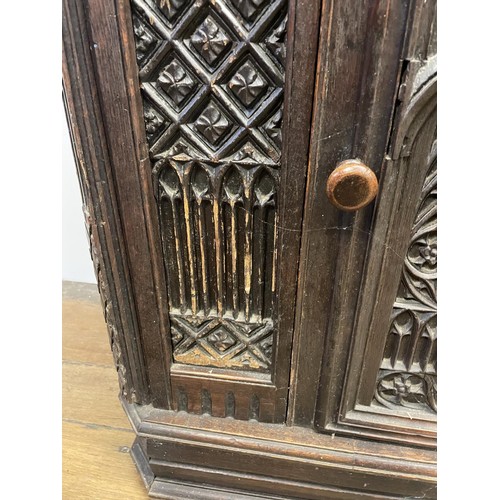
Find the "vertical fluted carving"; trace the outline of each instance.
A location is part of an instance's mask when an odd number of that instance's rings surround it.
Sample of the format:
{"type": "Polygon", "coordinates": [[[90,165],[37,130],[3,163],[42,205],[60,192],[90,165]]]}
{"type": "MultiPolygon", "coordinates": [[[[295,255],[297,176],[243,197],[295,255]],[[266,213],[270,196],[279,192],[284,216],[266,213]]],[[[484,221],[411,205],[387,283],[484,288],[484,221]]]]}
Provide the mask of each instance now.
{"type": "Polygon", "coordinates": [[[275,272],[275,257],[277,173],[269,167],[257,167],[230,163],[216,166],[194,161],[166,160],[157,164],[154,171],[160,208],[160,218],[171,313],[171,317],[182,317],[182,321],[172,320],[172,337],[174,345],[174,358],[185,363],[263,370],[269,369],[272,352],[273,277],[275,272]]]}

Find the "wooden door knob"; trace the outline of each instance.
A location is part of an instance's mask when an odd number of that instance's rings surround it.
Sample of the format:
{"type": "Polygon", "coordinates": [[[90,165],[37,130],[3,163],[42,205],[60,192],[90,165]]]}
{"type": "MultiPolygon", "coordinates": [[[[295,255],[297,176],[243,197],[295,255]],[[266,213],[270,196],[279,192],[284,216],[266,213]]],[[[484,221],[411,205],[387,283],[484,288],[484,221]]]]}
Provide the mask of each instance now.
{"type": "Polygon", "coordinates": [[[368,167],[360,161],[355,159],[350,159],[341,162],[337,165],[328,178],[326,186],[326,192],[330,202],[339,209],[345,211],[355,211],[364,207],[374,200],[378,192],[378,181],[374,172],[368,167]]]}

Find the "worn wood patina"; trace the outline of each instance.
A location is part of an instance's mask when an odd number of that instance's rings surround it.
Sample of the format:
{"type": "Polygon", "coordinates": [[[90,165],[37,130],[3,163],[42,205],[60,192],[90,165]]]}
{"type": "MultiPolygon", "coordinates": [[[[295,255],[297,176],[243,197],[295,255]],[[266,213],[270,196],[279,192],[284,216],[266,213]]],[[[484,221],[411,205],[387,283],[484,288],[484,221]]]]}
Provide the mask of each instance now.
{"type": "Polygon", "coordinates": [[[436,8],[435,0],[359,0],[63,0],[64,91],[83,195],[90,242],[125,410],[138,436],[131,452],[151,495],[160,498],[436,498],[437,331],[436,274],[437,261],[436,8]],[[346,164],[359,166],[357,171],[332,171],[346,164]]]}

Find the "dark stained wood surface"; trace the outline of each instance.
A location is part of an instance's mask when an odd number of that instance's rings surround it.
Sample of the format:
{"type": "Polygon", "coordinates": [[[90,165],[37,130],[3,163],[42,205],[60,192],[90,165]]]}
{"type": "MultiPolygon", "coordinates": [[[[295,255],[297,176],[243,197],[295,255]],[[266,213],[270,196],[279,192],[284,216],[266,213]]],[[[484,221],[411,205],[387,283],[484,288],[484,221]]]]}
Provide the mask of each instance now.
{"type": "MultiPolygon", "coordinates": [[[[433,160],[429,158],[436,134],[435,66],[433,56],[433,42],[421,34],[427,18],[433,20],[434,2],[416,2],[415,16],[408,19],[410,31],[406,46],[412,52],[400,54],[401,78],[398,84],[395,116],[386,121],[385,127],[392,135],[385,157],[381,158],[380,187],[370,225],[365,228],[366,242],[366,260],[358,262],[358,270],[348,271],[344,289],[357,293],[352,298],[350,314],[355,313],[348,329],[341,316],[334,321],[330,334],[334,344],[331,352],[325,355],[316,417],[318,426],[334,431],[392,439],[402,442],[435,447],[435,415],[427,404],[392,405],[388,408],[375,403],[374,397],[388,333],[390,329],[392,311],[400,279],[401,271],[425,178],[433,160]],[[425,49],[415,44],[415,37],[426,45],[425,49]],[[342,331],[346,336],[346,344],[342,345],[342,331]],[[339,366],[346,366],[342,371],[337,371],[339,366]]],[[[420,377],[417,370],[415,375],[400,375],[397,383],[403,383],[409,392],[420,390],[423,395],[410,394],[410,398],[425,400],[434,391],[432,374],[420,377]]],[[[422,356],[426,346],[421,346],[422,354],[416,352],[417,331],[412,335],[416,359],[422,356]]],[[[422,323],[423,336],[427,335],[422,323]]]]}
{"type": "Polygon", "coordinates": [[[121,390],[130,400],[145,403],[150,401],[147,376],[142,351],[136,342],[138,331],[134,302],[128,270],[129,262],[118,211],[116,194],[98,94],[98,87],[93,67],[91,52],[92,40],[89,36],[84,8],[81,2],[71,0],[63,3],[63,80],[66,109],[82,193],[93,262],[98,279],[116,365],[120,375],[121,390]]]}
{"type": "Polygon", "coordinates": [[[331,409],[331,394],[340,395],[343,378],[347,364],[353,324],[356,319],[356,300],[363,277],[364,258],[369,239],[374,203],[354,213],[342,212],[331,205],[325,191],[328,176],[338,162],[356,157],[369,166],[379,178],[386,150],[401,65],[401,57],[409,8],[409,2],[325,1],[323,5],[321,33],[318,51],[317,84],[304,219],[304,235],[301,245],[301,264],[296,323],[293,354],[289,422],[310,427],[316,418],[323,423],[325,412],[331,409]],[[320,383],[321,372],[329,376],[320,383]]]}
{"type": "MultiPolygon", "coordinates": [[[[276,332],[272,357],[273,365],[272,382],[277,389],[267,390],[267,394],[248,394],[249,383],[253,380],[241,372],[244,384],[230,384],[216,380],[217,370],[198,369],[200,379],[196,381],[196,370],[192,369],[186,374],[187,368],[180,366],[172,372],[172,378],[177,389],[188,399],[188,409],[200,410],[202,385],[210,386],[210,396],[212,400],[212,410],[217,414],[224,414],[225,410],[223,403],[229,394],[238,394],[240,399],[236,404],[237,418],[248,418],[247,408],[255,395],[259,400],[259,419],[279,421],[285,412],[293,315],[294,311],[295,292],[300,230],[307,157],[315,59],[309,56],[315,49],[319,11],[319,3],[290,2],[288,25],[287,31],[288,35],[285,82],[285,96],[283,126],[283,152],[280,173],[281,179],[279,191],[279,221],[277,249],[276,308],[276,332]],[[296,22],[307,10],[310,22],[306,24],[296,22]],[[221,390],[217,393],[218,383],[221,390]]],[[[232,236],[228,233],[225,238],[232,241],[232,236]]],[[[227,378],[228,374],[219,373],[227,378]]],[[[269,275],[265,281],[271,281],[269,275]]]]}
{"type": "MultiPolygon", "coordinates": [[[[287,50],[282,130],[283,138],[279,183],[266,178],[265,189],[278,187],[278,216],[270,225],[275,228],[276,276],[262,285],[248,271],[263,259],[250,262],[250,216],[226,212],[232,221],[216,239],[215,275],[194,261],[205,254],[197,231],[203,231],[203,223],[190,227],[188,185],[183,186],[183,220],[177,228],[186,235],[166,242],[164,235],[173,227],[163,215],[157,199],[161,165],[168,161],[178,162],[177,169],[195,168],[176,154],[153,165],[162,143],[147,144],[154,131],[148,122],[155,108],[141,96],[140,86],[152,83],[140,80],[135,45],[132,14],[129,1],[63,0],[64,90],[83,196],[90,243],[124,406],[138,436],[132,454],[151,494],[163,498],[220,498],[408,498],[435,495],[435,418],[431,410],[404,415],[396,407],[401,396],[373,398],[391,358],[386,340],[401,272],[401,260],[407,250],[425,176],[423,158],[435,149],[435,105],[430,60],[435,53],[435,1],[418,0],[388,1],[289,0],[287,50]],[[188,309],[174,310],[172,305],[184,292],[195,312],[202,303],[207,314],[211,298],[206,283],[223,298],[216,303],[218,319],[224,323],[221,306],[227,299],[239,313],[229,320],[251,328],[250,307],[262,308],[273,292],[274,347],[266,352],[271,362],[245,370],[237,358],[232,367],[223,364],[224,355],[212,356],[217,362],[195,362],[187,349],[176,351],[175,337],[188,309]],[[327,180],[335,165],[345,159],[356,159],[371,167],[381,185],[375,202],[348,214],[331,205],[326,192],[327,180]],[[170,282],[171,270],[183,264],[186,288],[177,290],[170,282]],[[167,260],[175,244],[188,259],[167,260]],[[224,258],[232,262],[225,276],[221,264],[224,258]],[[425,98],[414,101],[421,90],[425,98]]],[[[190,65],[210,65],[228,45],[229,17],[238,14],[251,26],[255,1],[198,1],[186,16],[196,16],[196,24],[184,26],[189,40],[171,42],[191,44],[205,60],[190,65]],[[212,47],[199,45],[203,34],[212,40],[212,47]]],[[[432,378],[409,367],[399,383],[428,391],[429,408],[433,407],[432,378]]],[[[203,126],[187,138],[192,142],[206,139],[217,147],[219,130],[206,131],[203,126]]],[[[213,343],[223,352],[232,341],[214,329],[213,343]]],[[[154,14],[166,5],[152,0],[136,0],[154,14]]],[[[238,78],[231,89],[252,107],[255,102],[238,90],[238,78]]],[[[243,80],[256,71],[235,66],[243,80]]],[[[185,4],[170,2],[167,17],[185,4]]],[[[262,8],[279,9],[285,4],[279,0],[262,8]]],[[[262,151],[278,162],[272,146],[262,151]]],[[[252,98],[266,86],[256,76],[258,89],[252,98]]]]}
{"type": "Polygon", "coordinates": [[[317,0],[297,0],[290,3],[289,18],[289,28],[291,36],[287,50],[289,56],[287,64],[287,76],[285,94],[283,134],[284,132],[283,162],[287,167],[282,174],[282,184],[285,188],[281,195],[282,216],[280,222],[282,229],[278,234],[278,261],[277,288],[278,292],[277,321],[283,335],[277,339],[276,358],[283,351],[288,363],[276,364],[279,368],[275,374],[275,382],[281,393],[280,408],[285,416],[287,404],[291,359],[292,336],[295,317],[296,297],[298,282],[298,268],[307,166],[315,77],[314,73],[317,63],[315,55],[317,49],[321,2],[317,0]],[[284,349],[280,348],[280,344],[285,345],[284,349]],[[307,19],[307,24],[301,21],[307,19]]]}
{"type": "Polygon", "coordinates": [[[188,495],[194,495],[197,489],[190,483],[197,477],[223,491],[227,488],[237,488],[233,493],[235,497],[249,490],[260,497],[296,498],[410,498],[424,495],[428,498],[435,498],[435,452],[392,445],[319,434],[310,429],[227,419],[215,419],[183,412],[171,412],[123,404],[139,436],[133,448],[133,456],[146,479],[149,475],[150,492],[161,490],[163,481],[174,478],[177,485],[188,495]],[[159,476],[155,480],[151,475],[151,470],[159,476]]]}
{"type": "MultiPolygon", "coordinates": [[[[279,224],[284,230],[278,230],[276,292],[276,330],[272,361],[271,383],[259,384],[253,392],[253,378],[242,371],[238,380],[223,381],[215,369],[208,375],[206,367],[200,367],[198,377],[194,369],[184,374],[182,366],[171,372],[170,331],[167,312],[167,293],[162,269],[158,214],[155,208],[150,163],[147,157],[145,131],[140,116],[142,111],[134,52],[132,48],[132,30],[129,4],[118,2],[116,13],[113,5],[96,1],[79,10],[89,19],[81,26],[89,30],[91,61],[86,60],[87,70],[96,80],[98,94],[93,106],[99,105],[109,153],[111,182],[101,188],[116,187],[117,205],[116,217],[125,243],[129,266],[122,278],[131,280],[126,289],[133,299],[137,325],[134,335],[125,337],[137,347],[133,350],[144,357],[143,369],[147,377],[154,405],[166,408],[179,408],[180,398],[187,399],[188,409],[202,412],[201,397],[203,391],[208,391],[212,410],[221,415],[227,410],[221,402],[238,395],[241,399],[236,405],[236,418],[248,418],[252,415],[267,421],[281,421],[285,418],[289,374],[299,247],[314,78],[315,58],[310,56],[316,49],[320,2],[290,2],[286,71],[283,128],[284,139],[279,204],[282,208],[279,224]],[[305,24],[300,21],[306,14],[310,22],[305,24]]],[[[84,19],[74,18],[75,22],[82,23],[84,19]]]]}
{"type": "Polygon", "coordinates": [[[159,248],[159,240],[153,240],[155,233],[148,230],[149,226],[144,210],[150,200],[143,199],[138,167],[140,159],[136,153],[134,133],[130,116],[129,99],[124,71],[117,18],[114,4],[97,0],[92,0],[87,5],[89,35],[92,41],[92,67],[98,83],[99,98],[104,126],[107,131],[108,144],[113,182],[116,187],[121,227],[125,241],[129,262],[128,272],[131,280],[131,292],[134,296],[141,350],[144,354],[145,366],[153,403],[163,407],[169,407],[166,332],[160,330],[161,325],[159,304],[150,247],[159,248]]]}

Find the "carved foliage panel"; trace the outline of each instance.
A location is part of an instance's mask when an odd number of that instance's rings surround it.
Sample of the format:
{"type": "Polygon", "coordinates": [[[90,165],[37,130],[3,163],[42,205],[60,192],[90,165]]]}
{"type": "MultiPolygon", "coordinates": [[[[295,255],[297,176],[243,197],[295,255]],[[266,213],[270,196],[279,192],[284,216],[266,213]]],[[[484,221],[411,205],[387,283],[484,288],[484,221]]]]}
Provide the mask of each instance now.
{"type": "Polygon", "coordinates": [[[437,381],[436,377],[437,349],[437,176],[436,143],[434,143],[428,158],[428,170],[422,191],[421,200],[412,230],[409,246],[405,256],[398,293],[393,307],[389,332],[387,338],[375,397],[377,402],[389,408],[401,406],[416,409],[437,411],[437,381]]]}
{"type": "Polygon", "coordinates": [[[157,199],[170,306],[171,334],[175,361],[188,364],[262,371],[270,371],[274,337],[273,314],[275,287],[279,173],[281,162],[281,130],[285,58],[286,0],[133,0],[133,19],[147,139],[153,168],[153,179],[157,199]]]}

